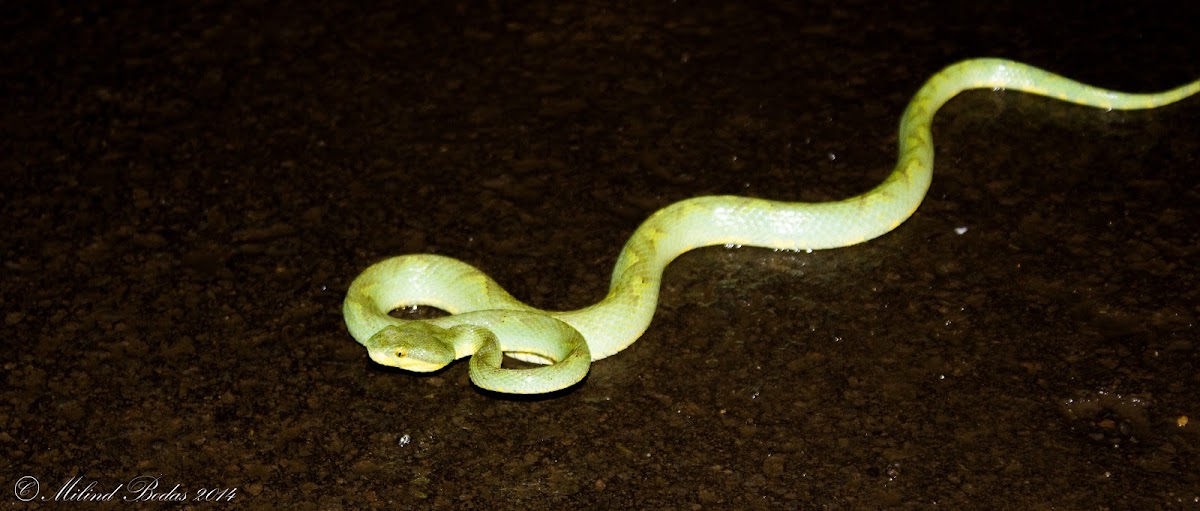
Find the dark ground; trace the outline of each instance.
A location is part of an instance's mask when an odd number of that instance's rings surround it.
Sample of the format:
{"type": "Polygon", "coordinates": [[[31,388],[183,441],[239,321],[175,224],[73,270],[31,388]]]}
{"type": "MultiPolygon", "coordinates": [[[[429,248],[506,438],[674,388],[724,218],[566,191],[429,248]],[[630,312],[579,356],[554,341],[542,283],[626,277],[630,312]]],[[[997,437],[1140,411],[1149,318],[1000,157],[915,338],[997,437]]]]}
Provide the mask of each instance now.
{"type": "Polygon", "coordinates": [[[893,163],[895,122],[923,79],[952,61],[975,56],[1012,57],[1096,84],[1130,90],[1157,90],[1200,78],[1199,7],[1167,11],[1133,2],[1083,8],[1040,3],[955,7],[891,3],[679,2],[425,2],[366,9],[303,1],[284,7],[257,2],[212,2],[174,7],[27,4],[3,7],[3,303],[5,323],[0,448],[5,483],[38,482],[46,499],[73,476],[103,492],[143,475],[194,499],[202,488],[236,488],[232,504],[22,503],[10,493],[6,509],[197,509],[1200,509],[1200,349],[1197,345],[1200,172],[1200,98],[1148,112],[1107,112],[1014,93],[973,92],[946,105],[937,121],[938,169],[927,201],[907,224],[866,245],[809,254],[713,248],[689,253],[669,268],[656,322],[632,348],[594,365],[588,381],[562,396],[529,402],[487,396],[469,385],[464,362],[434,376],[418,376],[374,365],[344,329],[339,306],[351,278],[376,259],[408,252],[438,252],[477,264],[533,305],[566,310],[599,300],[617,251],[639,221],[663,205],[700,194],[735,193],[782,199],[830,200],[861,192],[882,179],[893,163]]]}

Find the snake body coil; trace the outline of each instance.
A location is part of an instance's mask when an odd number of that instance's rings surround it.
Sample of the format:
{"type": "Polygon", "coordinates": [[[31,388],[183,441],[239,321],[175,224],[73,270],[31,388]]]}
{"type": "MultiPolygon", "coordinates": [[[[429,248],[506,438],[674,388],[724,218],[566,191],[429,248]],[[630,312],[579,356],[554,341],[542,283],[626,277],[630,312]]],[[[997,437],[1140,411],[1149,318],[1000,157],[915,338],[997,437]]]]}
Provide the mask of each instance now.
{"type": "Polygon", "coordinates": [[[657,302],[663,270],[676,256],[695,248],[714,245],[740,245],[789,250],[808,250],[841,247],[866,241],[893,230],[916,210],[931,183],[933,163],[932,120],[939,107],[963,90],[981,88],[1017,90],[1093,107],[1124,110],[1156,108],[1200,92],[1200,80],[1159,94],[1133,94],[1096,88],[1018,62],[996,59],[973,59],[953,64],[928,79],[911,100],[899,122],[899,162],[882,183],[866,193],[840,201],[816,203],[784,202],[737,196],[703,196],[676,202],[652,214],[631,236],[617,259],[607,296],[595,305],[573,311],[556,312],[539,310],[515,299],[483,272],[459,260],[431,254],[406,255],[387,259],[369,267],[351,283],[342,309],[349,332],[378,363],[420,372],[437,370],[455,359],[471,355],[470,372],[474,384],[493,391],[530,394],[554,391],[575,384],[586,375],[590,362],[618,353],[638,339],[650,324],[657,302]],[[414,304],[441,308],[452,315],[428,320],[408,321],[390,317],[389,311],[414,304]],[[526,360],[551,364],[532,369],[501,369],[502,353],[526,360]]]}

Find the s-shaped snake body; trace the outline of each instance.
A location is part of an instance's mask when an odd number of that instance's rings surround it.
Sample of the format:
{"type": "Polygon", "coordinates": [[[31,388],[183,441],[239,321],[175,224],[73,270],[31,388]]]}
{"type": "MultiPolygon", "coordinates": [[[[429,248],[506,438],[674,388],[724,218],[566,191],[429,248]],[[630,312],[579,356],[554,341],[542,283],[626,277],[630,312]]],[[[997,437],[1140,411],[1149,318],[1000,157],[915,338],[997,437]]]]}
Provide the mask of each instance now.
{"type": "Polygon", "coordinates": [[[404,255],[384,260],[367,268],[351,283],[342,310],[349,331],[377,363],[419,372],[435,371],[458,358],[470,356],[470,376],[477,386],[494,391],[527,394],[545,393],[569,387],[584,378],[591,362],[616,354],[636,341],[649,326],[656,308],[663,270],[678,255],[699,247],[718,245],[752,246],[788,250],[813,250],[848,246],[875,238],[896,228],[916,210],[931,183],[933,164],[932,119],[941,106],[964,89],[1011,89],[1093,107],[1125,110],[1157,108],[1200,92],[1200,80],[1160,93],[1134,94],[1097,88],[1021,63],[998,59],[974,59],[953,64],[929,78],[910,101],[899,122],[899,161],[880,185],[862,194],[840,201],[812,203],[775,201],[739,196],[702,196],[676,202],[652,214],[632,235],[618,256],[607,295],[596,304],[574,311],[543,311],[520,302],[479,269],[455,259],[431,254],[404,255]],[[430,320],[402,320],[388,315],[393,309],[416,305],[434,306],[451,314],[430,320]],[[550,364],[530,369],[501,369],[500,362],[504,353],[525,360],[550,364]]]}

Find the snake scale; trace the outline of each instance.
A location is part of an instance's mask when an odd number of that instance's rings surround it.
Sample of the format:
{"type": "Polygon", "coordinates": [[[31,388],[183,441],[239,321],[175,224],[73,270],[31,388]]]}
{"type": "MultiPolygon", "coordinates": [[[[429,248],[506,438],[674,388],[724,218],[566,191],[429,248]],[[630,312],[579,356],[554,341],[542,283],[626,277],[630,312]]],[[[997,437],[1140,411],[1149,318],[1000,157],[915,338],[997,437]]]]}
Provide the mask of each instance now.
{"type": "Polygon", "coordinates": [[[842,247],[863,242],[893,230],[916,210],[931,183],[934,156],[931,128],[936,111],[959,92],[970,89],[1015,90],[1098,108],[1127,110],[1157,108],[1200,92],[1200,80],[1164,92],[1145,94],[1126,93],[1090,86],[1019,62],[997,59],[971,59],[951,65],[929,78],[910,101],[899,122],[899,161],[882,183],[865,193],[839,201],[814,203],[786,202],[739,196],[700,196],[671,204],[652,214],[632,235],[618,256],[607,295],[596,304],[574,311],[543,311],[520,302],[479,269],[455,259],[427,253],[389,258],[367,268],[350,284],[342,310],[349,331],[377,363],[418,372],[436,371],[458,358],[471,356],[468,373],[478,387],[498,392],[526,394],[547,393],[574,385],[585,377],[592,361],[611,356],[632,345],[648,327],[656,308],[663,269],[678,255],[699,247],[717,245],[755,246],[786,250],[809,250],[842,247]],[[442,309],[451,315],[425,320],[403,320],[388,315],[391,310],[416,304],[442,309]],[[503,354],[545,365],[527,369],[501,368],[503,354]]]}

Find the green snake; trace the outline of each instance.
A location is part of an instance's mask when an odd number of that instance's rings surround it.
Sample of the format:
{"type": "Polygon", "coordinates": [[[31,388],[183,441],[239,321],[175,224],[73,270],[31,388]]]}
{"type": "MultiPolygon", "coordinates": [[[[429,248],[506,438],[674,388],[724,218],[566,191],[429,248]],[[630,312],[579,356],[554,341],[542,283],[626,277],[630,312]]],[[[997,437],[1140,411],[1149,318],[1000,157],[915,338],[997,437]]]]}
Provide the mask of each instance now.
{"type": "Polygon", "coordinates": [[[377,363],[417,372],[435,371],[460,358],[470,356],[469,371],[472,381],[481,388],[503,393],[538,394],[568,388],[585,378],[591,362],[616,354],[631,345],[648,328],[656,308],[663,270],[678,255],[699,247],[718,245],[762,247],[785,250],[811,250],[850,246],[892,231],[916,210],[931,183],[934,153],[931,126],[937,109],[961,91],[980,88],[1017,90],[1093,107],[1124,110],[1157,108],[1200,92],[1200,80],[1164,92],[1145,94],[1125,93],[1094,87],[1018,62],[996,59],[974,59],[952,64],[928,79],[911,100],[899,121],[899,157],[895,167],[882,183],[863,194],[839,201],[814,203],[786,202],[739,196],[702,196],[676,202],[652,214],[632,235],[618,256],[607,295],[596,304],[574,311],[543,311],[520,302],[479,269],[455,259],[427,253],[389,258],[367,268],[350,284],[342,311],[349,331],[377,363]],[[394,309],[420,305],[442,309],[450,315],[424,320],[403,320],[388,315],[394,309]],[[503,355],[546,365],[525,369],[501,368],[503,355]]]}

